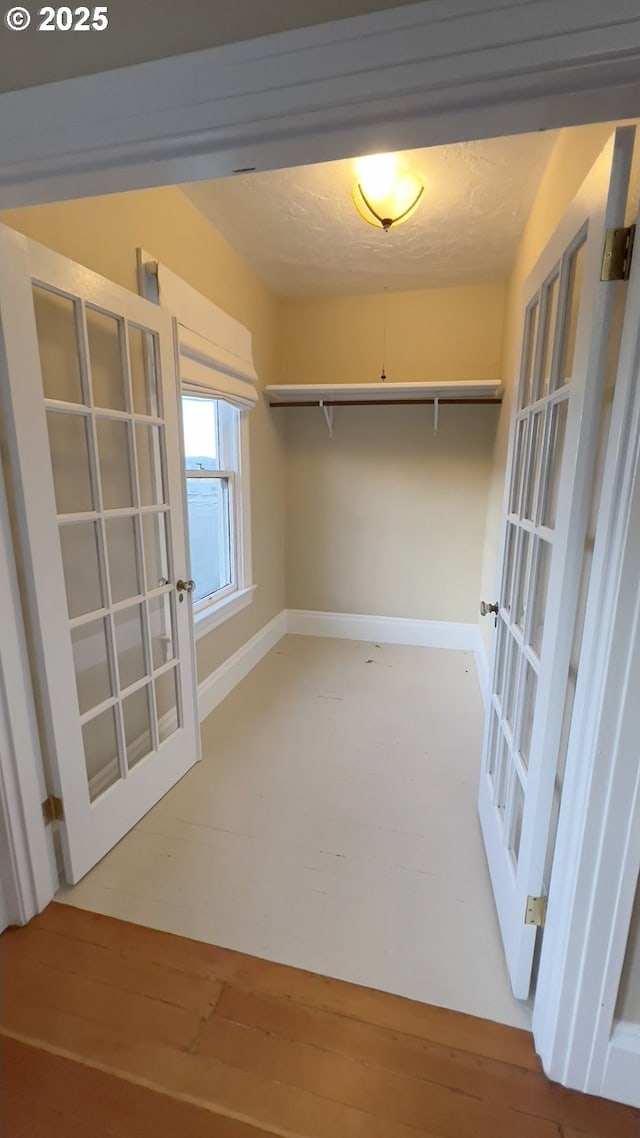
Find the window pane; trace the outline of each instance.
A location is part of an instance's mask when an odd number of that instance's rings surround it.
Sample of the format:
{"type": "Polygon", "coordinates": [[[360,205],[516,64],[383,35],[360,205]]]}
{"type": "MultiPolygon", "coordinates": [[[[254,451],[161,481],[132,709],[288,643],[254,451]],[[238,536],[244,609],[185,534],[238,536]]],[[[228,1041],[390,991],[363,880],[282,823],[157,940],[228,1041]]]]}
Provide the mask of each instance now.
{"type": "Polygon", "coordinates": [[[220,468],[224,470],[236,470],[238,463],[239,430],[240,414],[239,409],[220,399],[217,403],[217,415],[219,448],[219,458],[220,468]]]}
{"type": "Polygon", "coordinates": [[[515,699],[517,686],[518,648],[512,636],[509,635],[505,658],[503,679],[502,712],[506,724],[512,729],[514,725],[515,699]]]}
{"type": "Polygon", "coordinates": [[[142,520],[147,589],[152,589],[168,584],[170,576],[169,569],[165,513],[151,513],[143,515],[142,520]]]}
{"type": "Polygon", "coordinates": [[[530,633],[530,643],[537,656],[540,656],[546,611],[547,597],[551,562],[552,548],[547,542],[538,539],[536,554],[537,562],[535,586],[533,601],[533,609],[530,633]]]}
{"type": "Polygon", "coordinates": [[[502,699],[504,688],[505,669],[509,646],[510,638],[507,626],[501,618],[498,625],[497,643],[494,674],[494,690],[498,698],[502,699]]]}
{"type": "Polygon", "coordinates": [[[514,771],[512,786],[511,811],[511,821],[510,850],[513,856],[514,863],[517,868],[519,856],[524,808],[524,791],[517,775],[514,771]]]}
{"type": "Polygon", "coordinates": [[[501,739],[499,724],[495,710],[492,710],[488,741],[486,761],[486,770],[492,782],[494,781],[499,743],[501,739]]]}
{"type": "Polygon", "coordinates": [[[545,325],[542,357],[540,390],[537,394],[540,399],[549,393],[550,386],[552,361],[557,315],[559,284],[559,279],[556,275],[545,290],[545,325]]]}
{"type": "Polygon", "coordinates": [[[74,618],[99,609],[103,607],[103,600],[98,551],[98,533],[95,523],[90,522],[60,526],[60,541],[69,617],[74,618]]]}
{"type": "Polygon", "coordinates": [[[149,687],[144,687],[127,697],[123,702],[123,717],[128,769],[132,768],[143,758],[150,753],[153,748],[149,707],[150,691],[149,687]]]}
{"type": "Polygon", "coordinates": [[[147,673],[144,649],[144,630],[142,612],[142,606],[136,605],[117,611],[114,616],[114,621],[120,685],[120,690],[124,689],[134,683],[147,673]]]}
{"type": "Polygon", "coordinates": [[[75,306],[72,300],[34,286],[33,296],[44,396],[48,398],[69,402],[84,403],[79,366],[75,306]]]}
{"type": "Polygon", "coordinates": [[[191,397],[183,397],[182,402],[186,470],[206,470],[213,471],[221,469],[217,406],[216,400],[191,397]]]}
{"type": "Polygon", "coordinates": [[[87,723],[82,728],[90,800],[94,801],[101,794],[120,779],[114,712],[114,708],[109,708],[87,723]]]}
{"type": "Polygon", "coordinates": [[[512,601],[513,572],[518,531],[518,528],[508,523],[506,532],[502,587],[499,599],[501,606],[511,615],[512,601]]]}
{"type": "Polygon", "coordinates": [[[158,720],[158,735],[160,744],[177,730],[180,725],[177,681],[178,683],[178,672],[175,667],[158,677],[155,681],[155,685],[158,720]]]}
{"type": "Polygon", "coordinates": [[[510,493],[509,512],[516,514],[520,513],[520,501],[524,469],[526,462],[526,446],[528,419],[524,418],[519,420],[517,424],[512,469],[512,480],[510,493]]]}
{"type": "Polygon", "coordinates": [[[138,573],[138,559],[136,521],[132,516],[123,518],[110,518],[106,520],[107,549],[112,600],[116,603],[139,594],[141,590],[138,573]]]}
{"type": "Polygon", "coordinates": [[[112,696],[107,649],[107,633],[104,619],[98,619],[73,629],[71,635],[80,713],[84,714],[112,696]]]}
{"type": "Polygon", "coordinates": [[[532,400],[533,373],[535,360],[535,350],[537,337],[539,305],[537,301],[530,307],[526,315],[526,323],[525,342],[522,363],[520,408],[528,407],[532,400]]]}
{"type": "Polygon", "coordinates": [[[522,630],[524,627],[528,595],[530,552],[531,537],[529,532],[523,530],[520,534],[520,541],[518,546],[512,619],[514,624],[522,630]]]}
{"type": "Polygon", "coordinates": [[[97,422],[97,432],[100,463],[100,472],[104,509],[111,509],[129,507],[133,506],[133,483],[130,464],[130,436],[128,423],[100,417],[97,422]]]}
{"type": "Polygon", "coordinates": [[[60,515],[93,511],[93,502],[85,415],[81,415],[51,412],[47,412],[47,422],[57,511],[60,515]]]}
{"type": "Polygon", "coordinates": [[[544,411],[534,414],[530,422],[529,442],[522,508],[522,516],[529,520],[534,520],[534,513],[538,497],[538,487],[540,478],[541,460],[544,432],[544,411]]]}
{"type": "Polygon", "coordinates": [[[564,338],[560,362],[557,388],[571,381],[573,370],[578,318],[581,296],[582,280],[584,267],[585,247],[583,242],[572,256],[569,275],[567,303],[565,318],[564,338]]]}
{"type": "Polygon", "coordinates": [[[156,416],[160,414],[159,399],[159,387],[156,363],[157,351],[155,336],[151,333],[130,325],[128,330],[129,353],[133,403],[135,413],[156,416]]]}
{"type": "Polygon", "coordinates": [[[228,479],[206,478],[187,478],[188,519],[192,577],[195,581],[194,601],[198,601],[231,583],[231,553],[228,479]]]}
{"type": "Polygon", "coordinates": [[[529,764],[529,758],[535,711],[537,688],[537,676],[530,664],[525,661],[524,665],[524,684],[522,718],[520,730],[520,753],[525,769],[529,764]]]}
{"type": "Polygon", "coordinates": [[[136,440],[140,498],[140,505],[145,506],[158,505],[166,502],[163,474],[162,449],[162,440],[163,428],[136,423],[136,440]]]}
{"type": "Polygon", "coordinates": [[[87,308],[86,315],[94,405],[98,407],[123,411],[127,409],[126,386],[123,371],[119,321],[105,313],[87,308]]]}
{"type": "Polygon", "coordinates": [[[501,820],[504,821],[504,812],[506,804],[510,761],[509,749],[504,737],[501,732],[499,741],[494,781],[494,803],[498,810],[501,820]]]}
{"type": "Polygon", "coordinates": [[[546,480],[543,505],[541,512],[541,524],[550,528],[554,528],[556,523],[556,516],[560,486],[560,478],[564,453],[564,446],[569,402],[565,399],[553,406],[551,413],[552,417],[550,436],[549,456],[547,465],[546,480]]]}
{"type": "Polygon", "coordinates": [[[152,649],[152,661],[154,669],[159,668],[170,661],[174,656],[172,600],[166,592],[161,596],[150,599],[148,604],[152,649]]]}

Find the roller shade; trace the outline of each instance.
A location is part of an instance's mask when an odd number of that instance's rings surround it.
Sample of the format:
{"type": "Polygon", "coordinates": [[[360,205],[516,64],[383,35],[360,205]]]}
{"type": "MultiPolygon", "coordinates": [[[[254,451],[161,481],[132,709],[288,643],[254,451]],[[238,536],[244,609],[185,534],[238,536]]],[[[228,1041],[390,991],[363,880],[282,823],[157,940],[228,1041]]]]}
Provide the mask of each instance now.
{"type": "Polygon", "coordinates": [[[251,334],[247,328],[210,301],[161,264],[157,263],[158,302],[175,315],[182,387],[185,392],[214,395],[244,410],[254,406],[258,400],[257,375],[253,364],[251,334]]]}
{"type": "Polygon", "coordinates": [[[242,409],[249,409],[255,405],[258,399],[258,393],[255,384],[255,373],[249,375],[243,362],[222,349],[191,332],[178,322],[178,340],[180,360],[180,373],[183,391],[194,394],[205,393],[223,399],[242,409]]]}

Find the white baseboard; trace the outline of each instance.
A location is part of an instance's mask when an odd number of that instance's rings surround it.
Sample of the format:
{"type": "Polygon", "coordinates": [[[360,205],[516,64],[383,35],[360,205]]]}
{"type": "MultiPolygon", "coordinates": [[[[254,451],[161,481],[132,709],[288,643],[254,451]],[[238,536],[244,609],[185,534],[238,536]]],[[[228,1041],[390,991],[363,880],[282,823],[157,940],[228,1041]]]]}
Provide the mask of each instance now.
{"type": "Polygon", "coordinates": [[[372,641],[383,643],[447,649],[477,651],[478,631],[476,624],[352,614],[319,612],[303,610],[286,610],[286,631],[292,634],[372,641]]]}
{"type": "Polygon", "coordinates": [[[640,1107],[640,1025],[621,1021],[615,1025],[609,1044],[602,1086],[599,1092],[604,1097],[636,1107],[640,1107]]]}
{"type": "Polygon", "coordinates": [[[283,610],[216,670],[199,684],[198,697],[200,722],[217,706],[286,633],[298,635],[328,637],[473,652],[482,696],[486,704],[488,697],[488,678],[489,668],[486,650],[478,625],[469,623],[437,621],[356,614],[318,612],[307,610],[283,610]]]}
{"type": "Polygon", "coordinates": [[[286,613],[282,611],[212,673],[199,684],[198,691],[199,716],[201,723],[252,669],[279,641],[287,631],[286,613]]]}

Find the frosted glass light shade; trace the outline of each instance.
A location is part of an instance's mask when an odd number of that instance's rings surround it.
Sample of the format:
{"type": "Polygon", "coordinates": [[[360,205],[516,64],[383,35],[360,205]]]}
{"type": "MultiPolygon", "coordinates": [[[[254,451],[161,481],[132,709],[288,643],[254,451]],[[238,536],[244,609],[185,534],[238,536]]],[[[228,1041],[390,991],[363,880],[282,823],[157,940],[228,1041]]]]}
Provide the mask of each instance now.
{"type": "Polygon", "coordinates": [[[418,207],[424,192],[424,185],[417,175],[392,154],[369,156],[358,160],[356,167],[357,179],[353,188],[354,203],[361,217],[371,225],[387,230],[408,220],[418,207]]]}

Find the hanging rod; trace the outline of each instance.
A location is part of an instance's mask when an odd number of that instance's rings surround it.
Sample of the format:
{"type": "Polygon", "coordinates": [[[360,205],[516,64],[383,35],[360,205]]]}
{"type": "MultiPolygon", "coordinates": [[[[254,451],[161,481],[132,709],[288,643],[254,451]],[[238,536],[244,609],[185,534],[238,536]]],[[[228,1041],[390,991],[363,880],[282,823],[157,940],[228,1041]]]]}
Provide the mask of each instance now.
{"type": "Polygon", "coordinates": [[[274,408],[352,406],[367,406],[376,405],[380,406],[395,405],[431,405],[436,403],[440,405],[467,404],[487,404],[498,405],[502,403],[502,397],[472,397],[460,398],[430,397],[428,398],[393,399],[362,399],[354,400],[344,399],[293,400],[280,400],[270,401],[269,405],[274,408]]]}
{"type": "Polygon", "coordinates": [[[439,413],[441,405],[467,404],[488,404],[499,405],[502,401],[502,397],[491,397],[443,398],[438,396],[428,398],[392,399],[362,399],[358,400],[340,399],[333,400],[321,399],[311,401],[307,400],[271,401],[269,406],[286,408],[301,407],[313,408],[318,407],[322,410],[330,438],[334,436],[334,407],[339,406],[352,406],[425,405],[433,405],[434,410],[433,423],[433,434],[437,436],[439,428],[439,413]]]}

